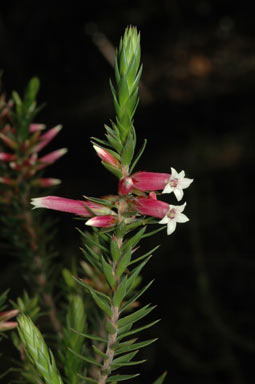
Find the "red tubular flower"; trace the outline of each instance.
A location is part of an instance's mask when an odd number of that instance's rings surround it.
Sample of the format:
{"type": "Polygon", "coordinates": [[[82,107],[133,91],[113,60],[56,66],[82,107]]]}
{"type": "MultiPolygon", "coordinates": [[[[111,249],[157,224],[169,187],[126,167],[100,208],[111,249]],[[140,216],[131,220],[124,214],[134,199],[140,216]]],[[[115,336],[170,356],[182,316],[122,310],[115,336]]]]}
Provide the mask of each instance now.
{"type": "Polygon", "coordinates": [[[141,191],[148,191],[163,190],[169,180],[171,175],[167,173],[144,172],[143,172],[141,171],[131,175],[131,178],[133,182],[133,188],[137,189],[141,191]]]}
{"type": "Polygon", "coordinates": [[[169,210],[170,205],[162,201],[147,197],[139,197],[135,199],[134,204],[134,205],[136,209],[140,214],[145,215],[151,216],[159,218],[163,218],[169,210]]]}
{"type": "Polygon", "coordinates": [[[54,196],[45,196],[47,197],[36,198],[32,199],[31,204],[34,205],[34,208],[45,208],[64,212],[73,213],[77,215],[85,217],[90,217],[94,215],[92,214],[99,215],[105,215],[115,213],[110,209],[103,205],[88,201],[76,200],[54,196]]]}

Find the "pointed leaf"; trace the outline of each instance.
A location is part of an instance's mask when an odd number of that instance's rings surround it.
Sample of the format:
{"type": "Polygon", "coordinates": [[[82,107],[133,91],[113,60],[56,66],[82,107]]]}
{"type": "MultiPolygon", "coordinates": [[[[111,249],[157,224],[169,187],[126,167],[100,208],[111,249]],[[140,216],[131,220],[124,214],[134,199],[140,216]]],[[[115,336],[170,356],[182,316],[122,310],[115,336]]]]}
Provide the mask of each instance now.
{"type": "Polygon", "coordinates": [[[141,342],[130,345],[129,346],[121,347],[121,343],[120,342],[120,347],[115,350],[115,354],[117,355],[123,353],[129,352],[134,350],[138,350],[147,346],[151,344],[157,340],[158,340],[156,337],[155,339],[151,339],[146,341],[141,342]]]}
{"type": "Polygon", "coordinates": [[[127,138],[122,151],[121,157],[123,165],[128,166],[129,166],[132,160],[134,152],[135,147],[135,143],[133,137],[132,132],[129,132],[127,136],[127,138]]]}
{"type": "Polygon", "coordinates": [[[136,234],[127,240],[125,242],[122,247],[122,252],[125,252],[127,248],[128,249],[133,249],[143,236],[145,231],[146,231],[146,227],[141,228],[136,234]]]}
{"type": "Polygon", "coordinates": [[[115,281],[113,273],[113,269],[111,265],[107,263],[103,256],[102,257],[102,264],[104,275],[105,276],[107,281],[112,289],[114,289],[116,285],[116,281],[115,281]]]}
{"type": "Polygon", "coordinates": [[[127,280],[127,276],[125,276],[122,280],[114,294],[113,299],[113,303],[115,307],[119,307],[123,300],[125,296],[126,292],[127,280]]]}
{"type": "Polygon", "coordinates": [[[131,249],[127,250],[120,260],[116,270],[116,275],[119,279],[121,276],[128,266],[131,258],[131,249]]]}
{"type": "Polygon", "coordinates": [[[141,374],[135,374],[131,375],[119,375],[107,377],[109,378],[105,381],[108,382],[117,382],[131,379],[136,377],[140,375],[141,374]]]}
{"type": "Polygon", "coordinates": [[[167,374],[167,372],[164,372],[160,377],[153,382],[153,384],[162,384],[167,374]]]}
{"type": "Polygon", "coordinates": [[[111,308],[107,302],[94,291],[92,290],[90,290],[90,292],[94,300],[100,309],[102,309],[110,318],[112,317],[112,313],[111,308]]]}
{"type": "Polygon", "coordinates": [[[122,333],[121,334],[118,339],[121,340],[121,339],[131,335],[135,334],[151,327],[158,323],[161,320],[158,320],[160,319],[156,320],[148,324],[138,328],[122,333]]]}
{"type": "Polygon", "coordinates": [[[155,280],[151,280],[143,289],[138,292],[125,303],[121,309],[120,312],[121,314],[124,311],[134,302],[149,288],[154,281],[155,280]]]}
{"type": "Polygon", "coordinates": [[[130,323],[132,324],[141,319],[150,313],[156,306],[152,306],[152,307],[149,306],[150,304],[145,305],[145,306],[129,315],[126,316],[118,320],[117,323],[118,328],[124,327],[125,326],[130,323]]]}
{"type": "Polygon", "coordinates": [[[91,364],[101,367],[101,364],[99,363],[95,360],[87,357],[83,355],[81,355],[72,349],[68,347],[68,350],[74,354],[74,355],[83,360],[91,364]]]}
{"type": "Polygon", "coordinates": [[[109,342],[108,341],[107,339],[103,339],[102,337],[97,336],[84,333],[83,333],[71,328],[71,330],[75,333],[76,333],[81,336],[82,336],[91,340],[97,341],[105,343],[109,342]]]}
{"type": "Polygon", "coordinates": [[[136,279],[139,275],[139,274],[143,268],[151,258],[153,256],[148,256],[146,260],[136,267],[136,268],[132,270],[131,275],[128,279],[127,288],[127,295],[131,289],[132,289],[136,279]]]}
{"type": "Polygon", "coordinates": [[[119,261],[121,255],[119,246],[117,240],[117,239],[113,234],[113,236],[110,243],[110,249],[112,258],[115,263],[119,261]]]}

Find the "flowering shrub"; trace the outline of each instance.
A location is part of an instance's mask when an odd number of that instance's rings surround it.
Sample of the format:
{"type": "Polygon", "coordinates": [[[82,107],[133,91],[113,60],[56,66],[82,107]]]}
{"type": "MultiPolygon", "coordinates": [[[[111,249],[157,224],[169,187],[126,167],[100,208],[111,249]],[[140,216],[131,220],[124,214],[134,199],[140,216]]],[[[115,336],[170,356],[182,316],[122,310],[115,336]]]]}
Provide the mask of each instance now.
{"type": "MultiPolygon", "coordinates": [[[[186,223],[189,219],[183,212],[187,203],[173,205],[159,199],[162,194],[173,193],[178,202],[182,200],[184,194],[183,190],[189,187],[193,180],[185,177],[184,171],[178,172],[172,167],[170,173],[159,173],[143,171],[132,173],[145,148],[146,141],[136,154],[136,135],[133,118],[138,104],[138,86],[142,71],[140,63],[140,36],[135,28],[129,26],[121,39],[115,60],[116,87],[111,86],[117,120],[107,127],[105,140],[93,138],[93,146],[104,167],[117,177],[116,194],[102,197],[87,197],[82,200],[75,200],[51,195],[36,197],[41,194],[43,188],[59,184],[59,179],[43,178],[41,172],[65,154],[64,148],[39,157],[40,151],[59,133],[61,125],[44,132],[46,126],[32,122],[37,110],[35,99],[40,84],[34,77],[29,84],[22,101],[18,94],[14,91],[13,102],[5,103],[3,96],[1,111],[2,126],[0,135],[4,148],[0,155],[2,165],[0,181],[3,186],[1,198],[6,214],[12,213],[20,223],[18,238],[11,243],[31,262],[30,272],[34,277],[30,283],[36,284],[36,295],[33,300],[26,295],[13,304],[14,309],[0,313],[0,331],[16,327],[16,322],[7,322],[18,313],[18,332],[13,339],[22,356],[24,370],[20,372],[29,382],[36,383],[39,376],[44,383],[96,383],[117,382],[135,378],[137,373],[130,372],[129,367],[139,364],[144,360],[133,360],[138,351],[156,340],[137,341],[136,334],[156,324],[158,320],[135,327],[135,323],[148,315],[155,308],[150,305],[140,306],[137,300],[150,286],[151,282],[143,288],[139,288],[139,275],[151,257],[153,250],[136,256],[140,241],[166,227],[168,236],[175,231],[177,223],[186,223]],[[49,228],[42,225],[41,217],[37,209],[31,210],[30,199],[34,208],[45,208],[79,215],[92,230],[81,231],[83,242],[82,252],[85,258],[82,262],[82,270],[75,266],[72,271],[63,267],[62,274],[66,285],[67,301],[64,313],[60,315],[47,280],[51,280],[49,257],[49,245],[41,242],[42,236],[49,228]],[[40,312],[39,305],[47,309],[52,326],[56,333],[57,351],[55,358],[43,338],[42,334],[34,324],[37,320],[40,312]],[[158,228],[146,233],[149,225],[161,224],[158,228]]],[[[161,384],[166,374],[164,373],[153,384],[161,384]]],[[[13,225],[6,228],[6,236],[13,232],[13,225]]]]}

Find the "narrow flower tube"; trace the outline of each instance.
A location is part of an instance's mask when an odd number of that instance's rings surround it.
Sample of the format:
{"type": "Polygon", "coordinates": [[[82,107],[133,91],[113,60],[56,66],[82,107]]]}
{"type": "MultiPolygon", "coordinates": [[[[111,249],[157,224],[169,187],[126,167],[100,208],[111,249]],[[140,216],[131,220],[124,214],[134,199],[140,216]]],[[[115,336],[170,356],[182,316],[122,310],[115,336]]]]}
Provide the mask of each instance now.
{"type": "Polygon", "coordinates": [[[133,187],[141,191],[148,191],[163,190],[167,184],[171,175],[167,173],[142,172],[137,172],[131,176],[131,178],[133,182],[133,187]]]}
{"type": "Polygon", "coordinates": [[[90,219],[86,222],[86,225],[97,227],[109,227],[115,225],[117,221],[117,216],[110,215],[106,215],[104,216],[96,216],[90,219]]]}
{"type": "Polygon", "coordinates": [[[93,147],[97,153],[98,155],[101,159],[103,161],[107,164],[111,165],[112,167],[120,169],[120,164],[119,162],[112,154],[101,147],[98,146],[94,144],[93,147]]]}
{"type": "Polygon", "coordinates": [[[33,198],[31,204],[36,208],[45,208],[64,212],[73,213],[80,216],[86,217],[90,217],[94,215],[105,215],[115,213],[110,209],[103,205],[88,201],[76,200],[54,196],[45,196],[47,197],[33,198]]]}
{"type": "Polygon", "coordinates": [[[134,204],[134,205],[136,209],[140,214],[145,215],[151,216],[159,218],[163,218],[169,210],[170,205],[162,201],[147,197],[139,197],[135,199],[134,204]]]}

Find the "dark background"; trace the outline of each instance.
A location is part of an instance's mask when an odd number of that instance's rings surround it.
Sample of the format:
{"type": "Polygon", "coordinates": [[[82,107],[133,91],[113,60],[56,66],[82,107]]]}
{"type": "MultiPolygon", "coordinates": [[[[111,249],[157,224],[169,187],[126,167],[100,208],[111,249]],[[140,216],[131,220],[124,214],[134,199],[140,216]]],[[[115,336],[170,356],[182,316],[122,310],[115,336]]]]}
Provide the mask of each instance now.
{"type": "MultiPolygon", "coordinates": [[[[135,24],[141,32],[143,71],[139,108],[134,119],[140,146],[145,138],[149,139],[146,151],[137,169],[169,173],[171,165],[179,171],[185,169],[187,176],[196,179],[184,195],[187,202],[186,214],[191,218],[189,223],[177,226],[176,232],[170,238],[163,233],[145,243],[146,250],[161,242],[161,247],[155,254],[145,272],[144,281],[156,278],[154,285],[143,299],[158,304],[154,317],[162,318],[161,323],[145,335],[160,338],[158,342],[140,353],[140,358],[147,358],[148,362],[141,368],[142,376],[136,380],[137,384],[150,382],[164,370],[168,371],[167,383],[229,383],[238,384],[254,382],[255,341],[254,282],[253,222],[252,217],[254,161],[253,146],[254,135],[255,57],[254,15],[249,1],[205,0],[176,1],[172,0],[115,1],[71,2],[37,2],[27,1],[0,2],[0,66],[4,71],[3,88],[9,95],[13,89],[21,93],[31,77],[37,75],[41,81],[40,102],[47,102],[47,106],[39,115],[37,121],[45,123],[50,127],[62,122],[64,128],[52,145],[52,149],[64,146],[69,148],[68,154],[49,170],[47,175],[64,179],[57,192],[61,196],[80,199],[82,195],[98,196],[116,191],[115,180],[100,164],[90,143],[90,136],[103,138],[104,132],[103,124],[114,118],[109,78],[114,76],[111,66],[104,55],[111,53],[111,47],[117,46],[126,26],[135,24]],[[106,40],[107,44],[98,49],[106,40]]],[[[76,252],[78,257],[79,236],[75,230],[71,216],[59,213],[59,250],[65,260],[76,252]]],[[[3,285],[10,286],[12,264],[0,275],[3,285]]]]}

